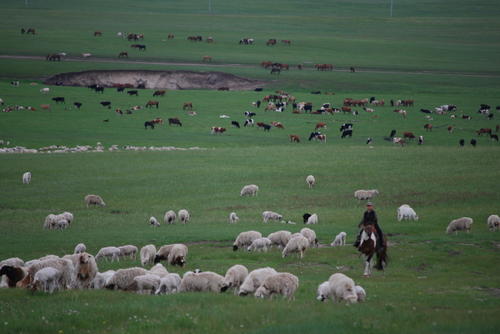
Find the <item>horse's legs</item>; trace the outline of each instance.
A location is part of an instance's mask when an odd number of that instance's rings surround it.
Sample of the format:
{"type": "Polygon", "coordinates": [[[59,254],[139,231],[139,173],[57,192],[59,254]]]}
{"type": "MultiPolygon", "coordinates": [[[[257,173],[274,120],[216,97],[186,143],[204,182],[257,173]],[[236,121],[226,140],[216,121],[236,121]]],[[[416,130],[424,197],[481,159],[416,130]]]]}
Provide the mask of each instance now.
{"type": "Polygon", "coordinates": [[[371,276],[371,262],[373,255],[373,254],[369,256],[368,256],[365,261],[365,268],[363,276],[367,277],[371,276]]]}

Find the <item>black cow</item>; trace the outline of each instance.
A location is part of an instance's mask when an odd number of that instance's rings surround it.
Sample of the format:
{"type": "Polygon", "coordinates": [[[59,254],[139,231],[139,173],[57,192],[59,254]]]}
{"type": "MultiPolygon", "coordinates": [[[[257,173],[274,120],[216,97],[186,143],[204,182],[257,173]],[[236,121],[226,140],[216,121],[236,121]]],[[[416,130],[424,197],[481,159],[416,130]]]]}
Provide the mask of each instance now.
{"type": "Polygon", "coordinates": [[[150,121],[146,121],[144,124],[145,129],[147,129],[148,125],[151,129],[154,129],[154,123],[150,121]]]}
{"type": "Polygon", "coordinates": [[[246,120],[245,119],[244,126],[245,127],[250,126],[254,126],[254,120],[250,118],[246,120]]]}
{"type": "Polygon", "coordinates": [[[490,134],[490,139],[495,140],[498,142],[499,140],[498,135],[496,134],[490,134]]]}
{"type": "Polygon", "coordinates": [[[78,109],[80,109],[82,105],[82,103],[78,102],[74,102],[74,106],[78,109]]]}
{"type": "Polygon", "coordinates": [[[57,103],[65,103],[65,98],[63,97],[55,97],[51,99],[57,103]]]}
{"type": "Polygon", "coordinates": [[[182,127],[182,124],[179,119],[175,118],[170,118],[168,119],[169,125],[169,126],[173,124],[176,125],[178,125],[182,127]]]}
{"type": "Polygon", "coordinates": [[[109,101],[101,101],[100,104],[104,107],[108,107],[109,110],[111,107],[111,102],[109,101]]]}
{"type": "Polygon", "coordinates": [[[459,141],[459,145],[463,147],[465,144],[465,140],[464,139],[460,139],[459,141]]]}
{"type": "Polygon", "coordinates": [[[341,138],[344,138],[348,136],[348,137],[352,137],[352,129],[348,129],[350,130],[346,130],[342,132],[341,138]]]}
{"type": "Polygon", "coordinates": [[[393,131],[392,129],[389,137],[392,138],[396,135],[396,131],[394,128],[393,131]]]}
{"type": "Polygon", "coordinates": [[[255,88],[254,91],[259,92],[263,91],[263,88],[255,88]]]}
{"type": "Polygon", "coordinates": [[[127,91],[127,94],[131,96],[133,95],[138,96],[138,91],[136,90],[129,90],[131,91],[127,91]]]}
{"type": "Polygon", "coordinates": [[[421,112],[428,114],[432,113],[432,111],[427,109],[420,109],[421,112]]]}
{"type": "Polygon", "coordinates": [[[117,92],[124,92],[124,89],[126,88],[122,87],[117,87],[116,91],[117,89],[117,92]]]}
{"type": "Polygon", "coordinates": [[[271,127],[271,125],[265,124],[263,126],[264,131],[270,131],[271,127]]]}
{"type": "Polygon", "coordinates": [[[250,118],[256,115],[256,113],[252,112],[245,111],[244,114],[246,117],[250,118]]]}
{"type": "Polygon", "coordinates": [[[345,131],[346,130],[352,130],[353,124],[351,123],[345,123],[343,124],[342,124],[339,130],[341,132],[345,131]]]}
{"type": "Polygon", "coordinates": [[[304,107],[304,111],[307,112],[312,112],[312,106],[313,108],[312,104],[305,104],[304,107]]]}
{"type": "Polygon", "coordinates": [[[476,146],[477,142],[475,139],[471,139],[470,143],[474,148],[476,146]]]}
{"type": "Polygon", "coordinates": [[[239,128],[240,128],[240,126],[239,122],[235,121],[231,121],[231,124],[236,127],[239,128]]]}

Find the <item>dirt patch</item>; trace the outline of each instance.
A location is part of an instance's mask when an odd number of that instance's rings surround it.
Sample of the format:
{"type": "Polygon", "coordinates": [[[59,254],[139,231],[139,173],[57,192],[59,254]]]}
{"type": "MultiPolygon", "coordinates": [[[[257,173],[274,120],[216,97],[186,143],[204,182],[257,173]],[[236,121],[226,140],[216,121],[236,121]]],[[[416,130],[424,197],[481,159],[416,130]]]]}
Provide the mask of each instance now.
{"type": "Polygon", "coordinates": [[[55,75],[45,80],[44,83],[51,85],[74,86],[84,86],[99,85],[105,87],[121,87],[156,89],[180,90],[191,89],[220,89],[227,88],[231,90],[252,90],[262,86],[265,82],[245,78],[222,72],[200,72],[179,70],[175,71],[122,70],[94,70],[96,71],[73,72],[63,73],[55,75]]]}
{"type": "Polygon", "coordinates": [[[491,296],[498,298],[500,298],[500,288],[491,288],[482,286],[480,287],[474,287],[474,289],[485,292],[491,296]]]}

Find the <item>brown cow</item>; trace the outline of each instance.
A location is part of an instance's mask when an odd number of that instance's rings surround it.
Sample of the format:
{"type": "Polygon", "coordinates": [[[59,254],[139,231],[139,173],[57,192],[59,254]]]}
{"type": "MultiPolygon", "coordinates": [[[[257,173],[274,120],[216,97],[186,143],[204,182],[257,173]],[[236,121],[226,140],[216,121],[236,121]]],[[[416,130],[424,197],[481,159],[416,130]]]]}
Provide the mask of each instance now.
{"type": "Polygon", "coordinates": [[[94,37],[102,37],[102,32],[100,31],[95,31],[94,33],[94,37]]]}
{"type": "Polygon", "coordinates": [[[284,127],[282,123],[280,122],[274,121],[270,123],[275,127],[282,129],[284,129],[284,127]]]}
{"type": "Polygon", "coordinates": [[[151,100],[147,102],[146,107],[152,108],[150,107],[156,106],[157,110],[159,107],[159,101],[155,101],[151,100]]]}
{"type": "Polygon", "coordinates": [[[454,127],[452,126],[448,126],[447,130],[448,130],[449,133],[452,133],[454,129],[454,127]]]}
{"type": "Polygon", "coordinates": [[[211,129],[211,134],[221,134],[225,132],[226,130],[225,128],[221,127],[217,127],[213,126],[211,129]]]}
{"type": "Polygon", "coordinates": [[[40,107],[42,110],[46,110],[50,111],[51,109],[51,108],[50,104],[41,104],[40,107]]]}
{"type": "Polygon", "coordinates": [[[315,127],[316,131],[317,130],[321,128],[325,128],[326,130],[327,124],[323,122],[318,122],[315,127]]]}
{"type": "Polygon", "coordinates": [[[163,97],[165,95],[166,91],[164,90],[156,90],[153,94],[153,96],[161,96],[163,97]]]}
{"type": "Polygon", "coordinates": [[[203,56],[202,59],[203,62],[210,62],[212,61],[212,57],[210,56],[203,56]]]}
{"type": "Polygon", "coordinates": [[[299,143],[300,141],[300,137],[297,135],[289,135],[290,141],[290,142],[294,142],[299,143]]]}
{"type": "Polygon", "coordinates": [[[475,132],[480,136],[482,134],[490,134],[491,136],[492,130],[491,128],[490,128],[482,128],[475,132]]]}
{"type": "Polygon", "coordinates": [[[404,132],[403,135],[404,138],[407,138],[411,140],[411,139],[415,139],[415,135],[411,132],[404,132]]]}
{"type": "Polygon", "coordinates": [[[428,123],[424,125],[424,129],[427,131],[432,131],[433,125],[429,123],[428,123]]]}

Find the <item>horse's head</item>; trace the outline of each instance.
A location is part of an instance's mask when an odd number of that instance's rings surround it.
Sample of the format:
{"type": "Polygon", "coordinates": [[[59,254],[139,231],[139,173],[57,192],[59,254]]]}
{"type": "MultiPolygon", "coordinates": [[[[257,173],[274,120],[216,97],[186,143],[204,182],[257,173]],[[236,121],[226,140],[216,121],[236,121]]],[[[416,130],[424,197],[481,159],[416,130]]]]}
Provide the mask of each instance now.
{"type": "Polygon", "coordinates": [[[375,234],[376,234],[376,229],[374,225],[365,225],[363,228],[363,229],[368,235],[375,234]]]}

